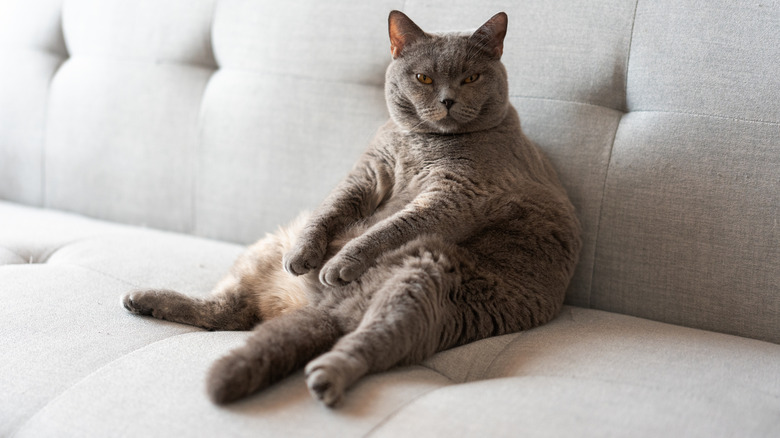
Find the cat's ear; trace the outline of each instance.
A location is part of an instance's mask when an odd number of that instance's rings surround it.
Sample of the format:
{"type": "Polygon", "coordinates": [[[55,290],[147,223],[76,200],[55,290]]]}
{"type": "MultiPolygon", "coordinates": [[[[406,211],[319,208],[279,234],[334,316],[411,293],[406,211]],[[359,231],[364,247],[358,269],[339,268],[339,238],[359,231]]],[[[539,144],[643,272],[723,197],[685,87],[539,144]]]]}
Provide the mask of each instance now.
{"type": "Polygon", "coordinates": [[[389,33],[391,45],[391,53],[394,59],[400,57],[405,47],[418,39],[426,36],[425,32],[420,28],[408,17],[404,13],[394,10],[390,12],[388,20],[389,24],[389,33]]]}
{"type": "Polygon", "coordinates": [[[495,58],[500,59],[503,53],[503,42],[506,35],[508,20],[507,14],[503,12],[499,12],[490,19],[476,31],[471,37],[474,42],[478,46],[484,51],[495,58]]]}

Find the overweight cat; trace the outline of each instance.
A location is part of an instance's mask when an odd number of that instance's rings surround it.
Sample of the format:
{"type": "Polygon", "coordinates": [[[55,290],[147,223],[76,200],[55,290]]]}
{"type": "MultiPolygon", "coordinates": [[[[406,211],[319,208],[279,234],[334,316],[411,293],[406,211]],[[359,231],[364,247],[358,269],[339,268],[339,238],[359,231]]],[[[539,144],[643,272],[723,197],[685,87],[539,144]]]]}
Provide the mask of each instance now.
{"type": "Polygon", "coordinates": [[[138,291],[123,297],[123,304],[130,312],[215,330],[253,330],[245,344],[214,363],[207,380],[207,391],[214,403],[223,404],[255,392],[305,365],[306,383],[312,395],[329,406],[336,404],[350,385],[364,375],[423,360],[436,352],[491,336],[529,329],[552,320],[559,311],[580,251],[579,224],[573,208],[551,165],[521,131],[519,117],[508,101],[507,73],[501,61],[508,16],[498,13],[472,34],[427,34],[401,12],[393,11],[388,18],[392,60],[386,75],[386,98],[391,118],[378,133],[355,167],[317,210],[251,246],[207,299],[196,299],[168,290],[138,291]]]}

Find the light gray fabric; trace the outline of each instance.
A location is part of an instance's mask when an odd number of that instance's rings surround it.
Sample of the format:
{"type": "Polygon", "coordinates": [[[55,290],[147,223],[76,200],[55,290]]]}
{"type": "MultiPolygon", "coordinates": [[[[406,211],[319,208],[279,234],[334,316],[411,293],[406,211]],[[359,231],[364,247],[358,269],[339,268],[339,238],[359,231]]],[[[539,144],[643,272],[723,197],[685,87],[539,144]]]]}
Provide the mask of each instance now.
{"type": "Polygon", "coordinates": [[[629,110],[634,111],[672,111],[779,123],[780,119],[780,77],[777,73],[780,63],[780,2],[773,0],[748,3],[719,0],[708,1],[705,5],[696,0],[638,2],[632,42],[627,89],[629,110]]]}
{"type": "Polygon", "coordinates": [[[193,227],[193,198],[200,104],[204,90],[215,68],[210,43],[210,28],[214,6],[212,1],[166,1],[162,7],[156,2],[108,2],[83,0],[68,2],[63,12],[63,29],[70,57],[55,77],[50,94],[47,124],[45,165],[46,171],[45,200],[48,207],[85,213],[97,217],[179,231],[191,231],[193,227]]]}
{"type": "Polygon", "coordinates": [[[0,198],[33,205],[42,205],[44,174],[42,163],[45,122],[49,83],[66,55],[61,28],[61,0],[42,0],[34,2],[20,1],[0,1],[0,92],[0,198]]]}
{"type": "Polygon", "coordinates": [[[42,211],[0,201],[0,436],[223,436],[290,435],[599,436],[780,436],[780,293],[780,3],[682,0],[449,1],[185,0],[0,0],[0,199],[50,208],[42,211]],[[300,373],[243,403],[222,410],[209,404],[202,392],[203,374],[212,360],[244,339],[245,333],[213,333],[128,315],[117,302],[120,295],[138,287],[169,287],[204,296],[243,248],[227,241],[249,243],[318,202],[345,173],[387,115],[381,84],[390,58],[386,19],[389,9],[402,9],[427,30],[475,28],[501,9],[510,15],[504,58],[509,73],[510,95],[528,135],[548,153],[578,210],[583,226],[584,251],[567,296],[567,311],[551,324],[527,333],[489,339],[437,355],[424,364],[370,377],[354,387],[341,410],[327,411],[308,397],[300,373]],[[216,239],[220,241],[118,224],[146,226],[216,239]],[[65,210],[115,222],[106,222],[54,211],[65,210]],[[681,327],[730,333],[775,344],[681,327]],[[679,324],[673,326],[617,313],[679,324]]]}
{"type": "Polygon", "coordinates": [[[126,318],[127,314],[118,302],[122,294],[140,287],[174,287],[190,293],[205,294],[225,273],[242,248],[238,246],[148,230],[134,229],[53,212],[41,212],[0,202],[0,260],[5,262],[0,268],[0,293],[3,347],[0,352],[0,436],[6,436],[59,394],[117,357],[169,336],[195,331],[192,327],[126,318]]]}
{"type": "Polygon", "coordinates": [[[606,190],[591,303],[595,307],[660,320],[780,342],[780,281],[778,274],[780,263],[780,171],[780,146],[777,135],[780,125],[660,112],[638,112],[624,117],[617,135],[606,190]]]}
{"type": "Polygon", "coordinates": [[[366,147],[373,134],[388,118],[382,90],[377,86],[348,83],[302,80],[291,76],[223,69],[211,79],[203,101],[202,143],[199,149],[197,172],[198,179],[195,202],[195,232],[204,236],[244,242],[250,242],[296,217],[302,210],[314,208],[343,177],[366,147]]]}
{"type": "Polygon", "coordinates": [[[215,0],[167,0],[163,2],[145,1],[130,2],[95,0],[67,1],[63,10],[62,23],[70,57],[107,58],[116,62],[127,61],[144,62],[150,64],[166,64],[170,63],[193,64],[212,68],[216,67],[212,50],[210,29],[216,5],[215,0]]]}
{"type": "Polygon", "coordinates": [[[759,393],[723,393],[714,398],[709,395],[683,391],[673,387],[658,387],[583,378],[555,377],[528,377],[521,379],[499,379],[442,389],[415,400],[393,417],[393,421],[383,424],[370,437],[418,436],[422,435],[460,437],[484,436],[507,437],[554,437],[567,436],[590,437],[615,436],[649,437],[670,436],[703,437],[771,436],[778,431],[776,398],[759,393]]]}
{"type": "Polygon", "coordinates": [[[675,15],[661,2],[639,2],[631,48],[627,88],[629,114],[622,118],[615,140],[604,195],[590,303],[593,307],[691,326],[780,342],[780,226],[780,75],[780,3],[739,4],[723,0],[708,3],[706,8],[696,1],[675,2],[675,15]]]}
{"type": "Polygon", "coordinates": [[[386,0],[366,2],[343,2],[340,6],[324,2],[310,1],[284,5],[274,1],[229,0],[218,2],[213,25],[213,45],[220,68],[259,72],[274,75],[268,79],[279,77],[315,81],[326,87],[327,82],[369,84],[382,89],[385,70],[390,61],[389,42],[387,38],[387,13],[393,9],[401,9],[405,2],[401,0],[386,0]],[[315,40],[318,44],[308,44],[315,40]]]}
{"type": "Polygon", "coordinates": [[[142,63],[76,56],[66,62],[55,77],[50,94],[45,163],[46,173],[46,203],[48,207],[79,212],[95,217],[179,231],[192,230],[193,192],[200,97],[212,72],[208,69],[187,65],[142,63]]]}

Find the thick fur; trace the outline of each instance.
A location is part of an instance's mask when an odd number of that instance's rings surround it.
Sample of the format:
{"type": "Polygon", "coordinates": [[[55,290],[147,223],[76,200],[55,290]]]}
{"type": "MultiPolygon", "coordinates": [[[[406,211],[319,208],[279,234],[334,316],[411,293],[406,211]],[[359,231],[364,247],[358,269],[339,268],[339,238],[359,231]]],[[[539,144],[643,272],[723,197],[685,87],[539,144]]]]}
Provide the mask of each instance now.
{"type": "Polygon", "coordinates": [[[315,212],[251,246],[207,300],[196,299],[168,290],[137,291],[124,297],[123,304],[131,312],[216,330],[254,330],[246,344],[213,364],[206,387],[212,401],[223,404],[256,392],[304,365],[311,394],[329,406],[336,404],[350,385],[366,374],[420,361],[436,352],[490,336],[529,329],[552,320],[559,312],[580,251],[579,225],[572,206],[547,159],[522,133],[517,113],[507,99],[507,74],[500,60],[508,18],[501,12],[472,34],[426,34],[403,14],[394,10],[389,18],[392,60],[386,76],[386,96],[391,116],[352,171],[315,212]]]}

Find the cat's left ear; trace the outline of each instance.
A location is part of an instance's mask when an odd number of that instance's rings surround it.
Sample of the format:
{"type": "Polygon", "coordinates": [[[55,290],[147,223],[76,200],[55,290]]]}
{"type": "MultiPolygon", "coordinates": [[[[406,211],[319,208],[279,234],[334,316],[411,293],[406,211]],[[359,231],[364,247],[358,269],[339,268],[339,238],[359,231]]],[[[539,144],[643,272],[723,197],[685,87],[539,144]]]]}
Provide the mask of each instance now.
{"type": "Polygon", "coordinates": [[[493,57],[500,59],[503,53],[503,42],[506,35],[508,20],[507,14],[503,12],[499,12],[490,19],[473,34],[471,38],[480,48],[493,57]]]}

